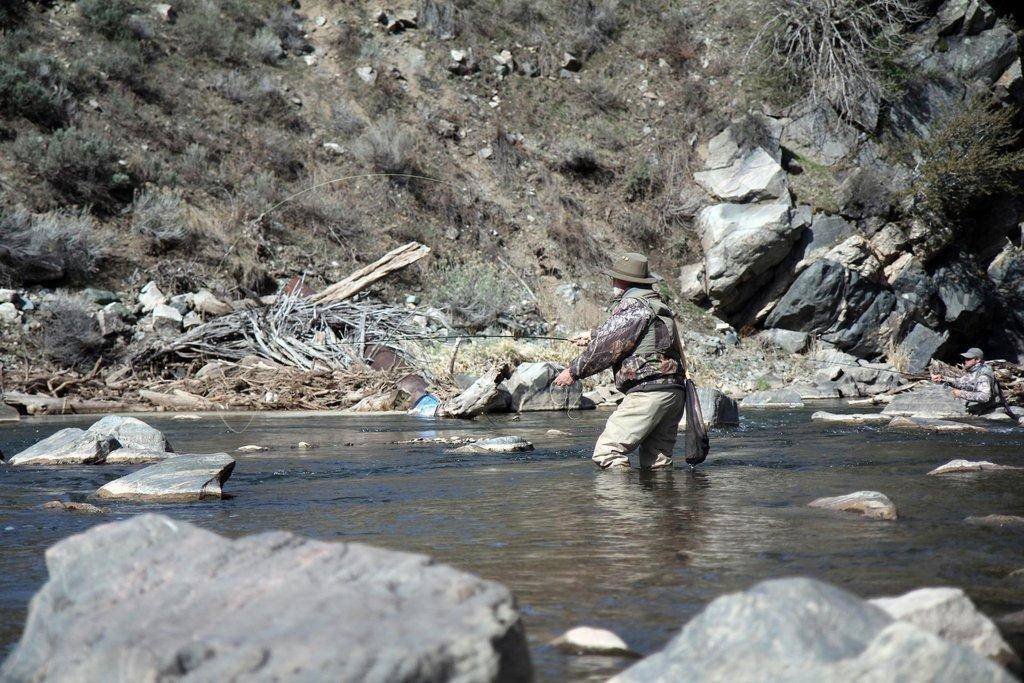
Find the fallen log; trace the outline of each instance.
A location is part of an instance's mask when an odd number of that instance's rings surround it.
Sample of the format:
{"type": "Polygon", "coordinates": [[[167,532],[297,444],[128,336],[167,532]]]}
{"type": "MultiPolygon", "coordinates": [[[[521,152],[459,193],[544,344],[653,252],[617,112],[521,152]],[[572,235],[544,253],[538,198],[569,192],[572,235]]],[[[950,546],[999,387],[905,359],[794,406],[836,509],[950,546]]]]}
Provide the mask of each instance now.
{"type": "Polygon", "coordinates": [[[63,398],[16,392],[6,392],[3,397],[3,401],[9,405],[17,407],[22,406],[26,413],[31,415],[44,414],[82,414],[128,412],[140,412],[152,409],[147,406],[130,402],[95,400],[63,398]]]}
{"type": "Polygon", "coordinates": [[[344,301],[371,284],[391,273],[407,266],[421,259],[430,252],[430,247],[416,242],[411,242],[388,253],[375,262],[357,270],[338,282],[329,286],[309,299],[316,303],[330,303],[344,301]]]}
{"type": "Polygon", "coordinates": [[[459,395],[442,403],[437,409],[436,416],[446,418],[472,418],[484,412],[500,394],[499,384],[511,376],[511,370],[508,364],[494,366],[480,377],[465,391],[459,395]]]}
{"type": "Polygon", "coordinates": [[[156,406],[177,410],[214,410],[217,406],[212,402],[202,397],[176,388],[169,394],[140,389],[139,393],[142,398],[156,406]]]}

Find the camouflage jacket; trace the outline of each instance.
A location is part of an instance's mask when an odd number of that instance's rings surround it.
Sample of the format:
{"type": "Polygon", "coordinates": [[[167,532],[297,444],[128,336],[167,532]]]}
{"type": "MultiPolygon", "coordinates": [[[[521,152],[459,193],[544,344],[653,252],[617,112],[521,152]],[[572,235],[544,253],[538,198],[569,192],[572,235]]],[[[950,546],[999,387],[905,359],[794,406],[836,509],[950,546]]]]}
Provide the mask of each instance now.
{"type": "Polygon", "coordinates": [[[999,390],[994,374],[989,366],[984,363],[979,363],[961,377],[953,378],[944,378],[943,383],[960,390],[960,397],[971,403],[983,406],[996,406],[999,398],[999,390]]]}
{"type": "Polygon", "coordinates": [[[674,319],[670,327],[654,310],[663,303],[652,290],[632,289],[625,293],[616,305],[610,318],[591,333],[591,342],[581,355],[570,364],[569,369],[574,377],[583,378],[596,374],[608,368],[613,369],[615,385],[621,392],[682,388],[686,377],[685,360],[674,319]],[[649,330],[653,335],[653,353],[636,354],[637,348],[649,330]]]}

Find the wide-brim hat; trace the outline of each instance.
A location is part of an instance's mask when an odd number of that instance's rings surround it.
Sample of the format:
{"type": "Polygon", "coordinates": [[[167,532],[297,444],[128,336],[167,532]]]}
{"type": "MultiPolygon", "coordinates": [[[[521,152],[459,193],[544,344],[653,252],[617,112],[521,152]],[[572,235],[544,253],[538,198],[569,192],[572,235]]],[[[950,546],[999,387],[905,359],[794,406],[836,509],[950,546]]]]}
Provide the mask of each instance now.
{"type": "Polygon", "coordinates": [[[648,258],[640,253],[626,253],[614,258],[612,265],[602,272],[615,279],[638,284],[654,284],[662,280],[660,276],[650,272],[648,258]]]}

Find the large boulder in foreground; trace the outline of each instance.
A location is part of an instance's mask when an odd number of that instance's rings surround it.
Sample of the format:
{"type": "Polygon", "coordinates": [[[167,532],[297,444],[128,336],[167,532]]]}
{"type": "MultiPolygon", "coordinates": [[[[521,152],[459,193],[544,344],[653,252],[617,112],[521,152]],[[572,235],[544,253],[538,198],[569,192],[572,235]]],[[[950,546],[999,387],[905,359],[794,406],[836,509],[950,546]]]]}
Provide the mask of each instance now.
{"type": "Polygon", "coordinates": [[[276,531],[231,540],[168,517],[148,514],[97,527],[59,542],[45,553],[50,579],[33,598],[21,641],[0,670],[1,680],[22,681],[104,680],[112,682],[187,678],[191,680],[473,681],[529,681],[531,667],[523,629],[510,592],[502,586],[433,562],[426,556],[390,551],[355,543],[326,543],[276,531]]]}
{"type": "Polygon", "coordinates": [[[926,385],[898,395],[883,409],[883,415],[943,419],[962,418],[967,416],[966,401],[953,397],[950,388],[937,385],[926,385]]]}
{"type": "Polygon", "coordinates": [[[67,428],[59,431],[11,457],[9,461],[9,465],[82,465],[103,463],[110,451],[118,446],[117,440],[111,436],[86,432],[77,428],[67,428]]]}
{"type": "Polygon", "coordinates": [[[647,658],[611,680],[621,683],[665,683],[681,681],[727,681],[731,683],[750,683],[766,681],[862,681],[915,683],[929,681],[1009,683],[1015,679],[1002,668],[967,648],[949,642],[910,623],[893,620],[885,611],[829,584],[803,577],[761,582],[748,590],[719,597],[698,614],[662,651],[647,658]]]}
{"type": "Polygon", "coordinates": [[[1012,665],[1019,662],[1017,655],[1002,637],[996,625],[987,617],[979,611],[967,595],[959,588],[948,587],[922,588],[897,597],[872,599],[870,602],[884,610],[895,619],[911,623],[948,641],[968,647],[981,655],[1004,665],[1012,665]]]}
{"type": "Polygon", "coordinates": [[[182,501],[191,501],[224,497],[222,488],[234,469],[235,461],[226,454],[177,455],[107,483],[96,492],[97,497],[112,499],[182,501]]]}
{"type": "MultiPolygon", "coordinates": [[[[511,395],[511,409],[516,412],[577,409],[584,407],[582,397],[582,383],[578,381],[568,387],[559,387],[552,384],[555,377],[564,369],[555,363],[545,362],[521,363],[506,382],[505,386],[511,395]]],[[[587,407],[594,407],[588,402],[587,407]]]]}

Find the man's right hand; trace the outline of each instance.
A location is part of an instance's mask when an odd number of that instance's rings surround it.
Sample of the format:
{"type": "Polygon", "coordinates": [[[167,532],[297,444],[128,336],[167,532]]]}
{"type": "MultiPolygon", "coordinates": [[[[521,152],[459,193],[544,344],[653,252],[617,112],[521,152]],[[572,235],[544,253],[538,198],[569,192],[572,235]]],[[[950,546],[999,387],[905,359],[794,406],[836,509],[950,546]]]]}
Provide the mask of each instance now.
{"type": "Polygon", "coordinates": [[[943,379],[944,378],[940,375],[936,374],[932,374],[931,377],[931,381],[937,383],[941,383],[943,379]]]}

